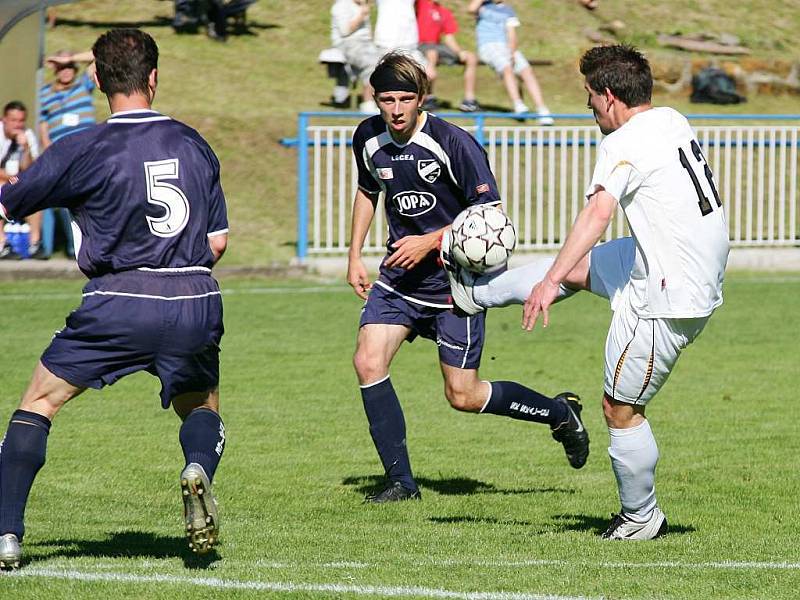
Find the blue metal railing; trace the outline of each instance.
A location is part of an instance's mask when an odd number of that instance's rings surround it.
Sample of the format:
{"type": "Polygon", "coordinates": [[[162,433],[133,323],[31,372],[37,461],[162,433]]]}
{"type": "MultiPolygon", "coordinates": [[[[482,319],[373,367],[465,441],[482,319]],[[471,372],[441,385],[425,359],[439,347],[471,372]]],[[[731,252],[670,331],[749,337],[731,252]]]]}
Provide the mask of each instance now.
{"type": "MultiPolygon", "coordinates": [[[[302,261],[308,256],[308,210],[309,164],[308,152],[298,150],[307,148],[313,143],[309,141],[308,130],[311,119],[355,119],[362,120],[369,116],[357,111],[305,111],[297,114],[297,138],[282,138],[279,143],[286,147],[298,148],[297,159],[297,242],[296,255],[298,260],[302,261]]],[[[475,128],[473,135],[479,143],[486,146],[485,128],[488,120],[498,120],[520,122],[526,120],[535,121],[538,115],[534,113],[517,114],[502,112],[483,112],[473,113],[451,112],[437,112],[435,116],[451,120],[472,120],[475,128]]],[[[800,114],[748,114],[744,115],[699,113],[685,115],[691,121],[729,121],[733,122],[776,121],[800,122],[800,114]]],[[[558,121],[594,121],[593,115],[585,113],[574,114],[567,113],[550,115],[558,121]]],[[[561,140],[530,140],[531,145],[562,146],[561,140]]],[[[596,145],[594,140],[587,142],[579,140],[578,145],[596,145]]],[[[510,144],[514,142],[495,140],[494,145],[510,144]]],[[[341,145],[341,141],[333,140],[332,145],[337,146],[341,145]]],[[[572,146],[574,142],[566,140],[566,146],[572,146]]],[[[729,144],[721,143],[721,145],[737,146],[733,141],[729,144]]],[[[326,140],[320,144],[327,147],[326,140]]],[[[349,139],[345,144],[352,145],[349,139]]],[[[753,143],[742,143],[749,146],[753,143]]]]}

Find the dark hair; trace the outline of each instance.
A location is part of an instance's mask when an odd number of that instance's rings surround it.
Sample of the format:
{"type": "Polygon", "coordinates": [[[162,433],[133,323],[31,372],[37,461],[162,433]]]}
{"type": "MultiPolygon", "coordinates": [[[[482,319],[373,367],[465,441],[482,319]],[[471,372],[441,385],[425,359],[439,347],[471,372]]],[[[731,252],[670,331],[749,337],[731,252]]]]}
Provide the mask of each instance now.
{"type": "Polygon", "coordinates": [[[651,70],[647,59],[637,50],[633,47],[625,45],[613,45],[596,47],[589,50],[582,56],[580,63],[580,71],[585,77],[588,84],[595,92],[603,93],[607,87],[611,92],[629,107],[639,106],[651,102],[653,82],[651,70]]]}
{"type": "Polygon", "coordinates": [[[24,103],[20,101],[9,101],[5,106],[3,111],[3,115],[6,115],[9,111],[16,110],[22,111],[27,113],[27,109],[24,103]]]}
{"type": "Polygon", "coordinates": [[[158,47],[151,36],[139,29],[113,29],[100,36],[94,44],[92,49],[95,60],[97,75],[101,90],[109,96],[119,93],[129,96],[137,92],[149,95],[149,76],[152,70],[157,68],[158,58],[158,47]]]}
{"type": "Polygon", "coordinates": [[[424,68],[408,53],[403,51],[393,51],[383,56],[378,63],[370,77],[370,84],[376,89],[381,89],[380,83],[388,79],[393,79],[414,89],[421,101],[429,91],[430,83],[424,68]]]}

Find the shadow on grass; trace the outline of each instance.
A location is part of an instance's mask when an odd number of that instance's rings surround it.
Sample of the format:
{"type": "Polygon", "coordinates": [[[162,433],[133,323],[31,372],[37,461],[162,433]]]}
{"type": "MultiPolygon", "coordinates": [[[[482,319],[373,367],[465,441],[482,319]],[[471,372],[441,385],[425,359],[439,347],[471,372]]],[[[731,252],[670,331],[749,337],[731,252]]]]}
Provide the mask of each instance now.
{"type": "Polygon", "coordinates": [[[113,532],[106,539],[98,540],[54,539],[35,542],[26,545],[39,548],[43,554],[29,558],[26,562],[34,562],[59,557],[71,558],[80,557],[113,558],[147,558],[154,559],[181,558],[188,569],[208,569],[213,562],[221,559],[215,549],[204,555],[199,556],[192,553],[185,538],[181,537],[158,536],[149,532],[135,531],[113,532]]]}
{"type": "MultiPolygon", "coordinates": [[[[149,20],[134,21],[90,20],[57,18],[57,27],[88,27],[100,29],[121,28],[143,28],[172,27],[173,19],[169,17],[161,16],[156,16],[149,20]]],[[[273,23],[262,23],[255,21],[248,21],[246,25],[241,28],[232,29],[229,33],[236,35],[256,35],[250,30],[264,30],[281,28],[281,25],[273,23]]]]}
{"type": "Polygon", "coordinates": [[[440,524],[461,524],[465,523],[470,524],[509,525],[514,526],[529,527],[533,524],[529,521],[525,521],[512,519],[500,519],[492,517],[458,516],[453,516],[449,517],[430,517],[428,520],[433,523],[440,524]]]}
{"type": "MultiPolygon", "coordinates": [[[[492,484],[483,482],[475,479],[463,477],[440,478],[416,477],[416,481],[423,490],[428,489],[442,495],[452,495],[457,496],[479,494],[495,494],[506,495],[552,493],[558,493],[575,494],[575,489],[552,487],[515,488],[498,488],[492,484]]],[[[368,476],[351,476],[342,480],[343,485],[354,487],[357,493],[366,495],[381,491],[386,486],[385,477],[374,475],[368,476]]]]}
{"type": "MultiPolygon", "coordinates": [[[[553,524],[553,530],[558,531],[573,531],[588,532],[600,535],[606,530],[613,516],[601,517],[583,514],[560,514],[552,516],[553,524]]],[[[691,525],[671,524],[670,522],[667,535],[669,536],[678,535],[695,532],[697,530],[691,525]]]]}

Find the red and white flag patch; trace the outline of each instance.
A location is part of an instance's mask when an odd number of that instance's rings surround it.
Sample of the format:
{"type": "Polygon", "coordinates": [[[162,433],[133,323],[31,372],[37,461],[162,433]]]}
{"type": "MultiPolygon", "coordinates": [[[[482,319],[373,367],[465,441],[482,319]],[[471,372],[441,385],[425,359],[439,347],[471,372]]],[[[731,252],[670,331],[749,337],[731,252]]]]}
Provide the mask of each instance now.
{"type": "Polygon", "coordinates": [[[490,191],[490,187],[488,183],[483,183],[478,185],[475,189],[477,194],[487,193],[490,191]]]}

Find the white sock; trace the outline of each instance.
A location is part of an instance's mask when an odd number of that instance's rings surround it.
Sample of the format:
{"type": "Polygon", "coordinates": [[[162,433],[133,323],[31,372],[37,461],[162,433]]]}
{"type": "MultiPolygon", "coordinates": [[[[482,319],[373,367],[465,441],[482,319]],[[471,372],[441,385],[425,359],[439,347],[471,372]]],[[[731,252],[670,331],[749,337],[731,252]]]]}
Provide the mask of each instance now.
{"type": "MultiPolygon", "coordinates": [[[[514,304],[524,304],[536,283],[542,280],[554,261],[554,257],[546,257],[496,275],[490,274],[484,275],[476,279],[473,285],[473,297],[476,303],[486,308],[508,306],[514,304]]],[[[561,285],[557,301],[570,296],[576,292],[561,285]]]]}
{"type": "Polygon", "coordinates": [[[627,429],[617,429],[609,428],[610,440],[609,454],[611,458],[612,468],[616,476],[622,508],[625,515],[635,521],[643,522],[647,521],[656,505],[654,482],[656,465],[659,457],[658,449],[648,421],[646,419],[641,425],[627,429]]]}

